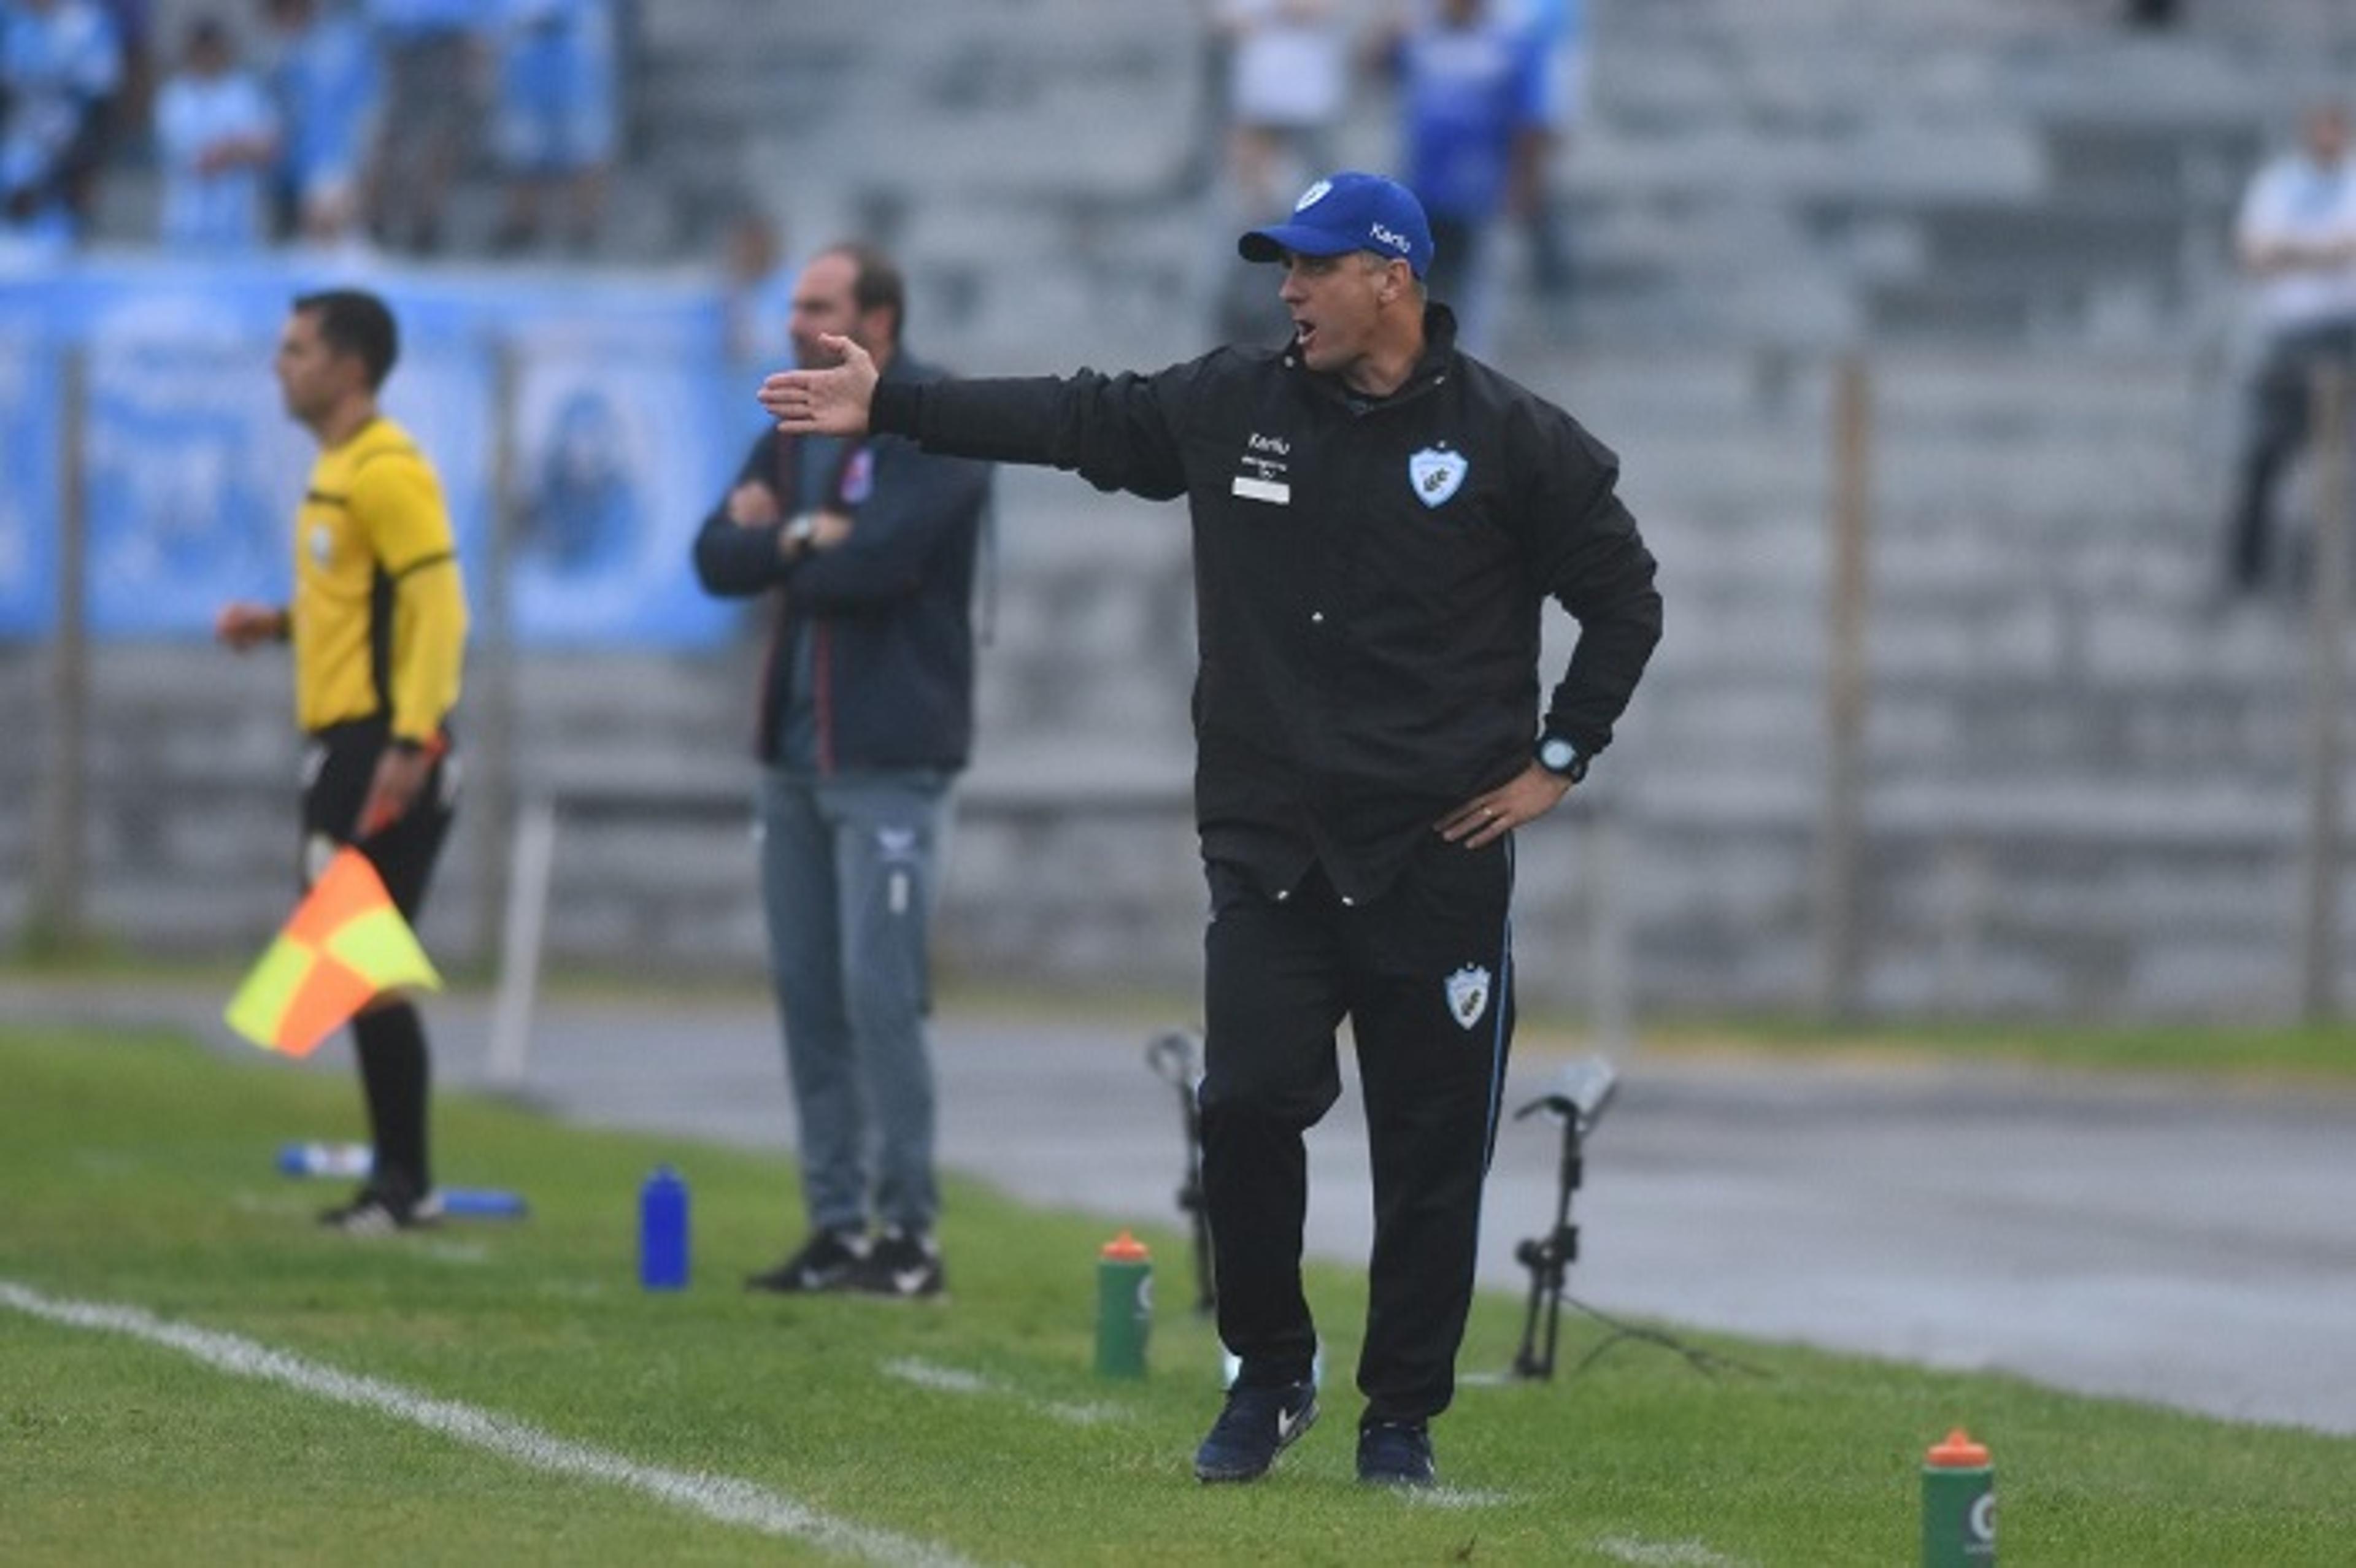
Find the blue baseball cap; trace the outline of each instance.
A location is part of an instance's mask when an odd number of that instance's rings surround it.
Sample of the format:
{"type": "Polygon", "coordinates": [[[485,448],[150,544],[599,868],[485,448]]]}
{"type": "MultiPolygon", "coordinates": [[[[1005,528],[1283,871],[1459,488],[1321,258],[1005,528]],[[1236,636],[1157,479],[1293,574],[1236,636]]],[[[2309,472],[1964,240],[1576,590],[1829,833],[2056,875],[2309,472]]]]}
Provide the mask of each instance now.
{"type": "Polygon", "coordinates": [[[1298,198],[1290,221],[1248,231],[1237,240],[1238,253],[1248,261],[1268,262],[1280,261],[1286,252],[1324,258],[1363,250],[1382,257],[1406,260],[1418,278],[1425,276],[1435,252],[1426,215],[1419,200],[1406,187],[1381,176],[1359,172],[1341,172],[1315,182],[1298,198]]]}

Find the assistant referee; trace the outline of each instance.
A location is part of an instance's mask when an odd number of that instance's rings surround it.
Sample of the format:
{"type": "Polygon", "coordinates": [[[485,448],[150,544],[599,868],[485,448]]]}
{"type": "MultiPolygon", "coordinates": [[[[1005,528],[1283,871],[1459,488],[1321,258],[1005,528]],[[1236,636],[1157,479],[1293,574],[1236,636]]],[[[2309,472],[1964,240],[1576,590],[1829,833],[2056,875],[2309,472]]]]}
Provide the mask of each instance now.
{"type": "Polygon", "coordinates": [[[1352,1020],[1366,1106],[1376,1206],[1356,1470],[1365,1482],[1425,1486],[1436,1477],[1428,1423],[1447,1406],[1473,1283],[1478,1216],[1512,1026],[1511,830],[1552,810],[1608,743],[1662,631],[1654,560],[1615,491],[1618,460],[1565,413],[1455,348],[1452,314],[1423,296],[1433,245],[1412,194],[1383,176],[1344,172],[1311,187],[1288,221],[1242,237],[1246,259],[1280,263],[1295,335],[1280,350],[1226,348],[1158,373],[880,385],[866,355],[834,338],[841,366],[770,376],[759,399],[788,432],[912,434],[929,451],[1074,469],[1101,488],[1190,503],[1198,610],[1196,806],[1213,909],[1206,944],[1206,1064],[1201,1096],[1205,1189],[1218,1283],[1219,1331],[1242,1370],[1194,1464],[1205,1482],[1253,1479],[1316,1418],[1315,1331],[1299,1271],[1307,1189],[1302,1135],[1337,1099],[1336,1029],[1352,1020]],[[1581,629],[1569,666],[1539,714],[1540,611],[1551,597],[1581,629]]]}
{"type": "MultiPolygon", "coordinates": [[[[320,448],[294,524],[294,597],[288,607],[233,602],[218,613],[217,638],[241,653],[267,641],[293,643],[296,717],[306,740],[303,762],[303,880],[306,887],[342,845],[355,845],[372,862],[403,916],[414,923],[455,809],[457,775],[447,720],[458,699],[467,613],[452,528],[437,474],[410,434],[378,410],[378,392],[398,357],[398,333],[393,315],[375,294],[341,289],[298,297],[284,325],[274,363],[287,412],[314,434],[320,448]]],[[[428,1151],[429,1053],[415,1006],[397,997],[362,1012],[352,1027],[375,1152],[370,1176],[350,1200],[322,1214],[323,1222],[357,1234],[410,1229],[438,1218],[428,1151]]]]}

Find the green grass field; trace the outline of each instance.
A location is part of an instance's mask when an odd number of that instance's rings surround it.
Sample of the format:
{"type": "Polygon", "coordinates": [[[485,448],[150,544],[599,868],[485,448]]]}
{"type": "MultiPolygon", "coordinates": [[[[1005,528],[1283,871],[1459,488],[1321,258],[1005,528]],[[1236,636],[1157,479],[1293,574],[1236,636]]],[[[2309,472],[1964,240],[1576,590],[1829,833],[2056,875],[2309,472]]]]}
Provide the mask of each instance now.
{"type": "MultiPolygon", "coordinates": [[[[2016,1564],[2345,1564],[2356,1532],[2356,1441],[2215,1422],[1975,1378],[1698,1336],[1765,1375],[1703,1378],[1661,1349],[1626,1344],[1556,1383],[1469,1386],[1437,1430],[1445,1488],[1424,1499],[1361,1490],[1351,1478],[1351,1366],[1364,1291],[1352,1271],[1312,1275],[1335,1385],[1325,1420],[1261,1485],[1202,1488],[1186,1463],[1217,1402],[1213,1335],[1174,1304],[1160,1315],[1147,1382],[1105,1383],[1088,1371],[1098,1220],[1023,1210],[972,1184],[952,1184],[945,1230],[953,1298],[926,1305],[747,1296],[736,1279],[779,1253],[797,1211],[786,1162],[668,1140],[581,1131],[490,1103],[447,1100],[437,1125],[444,1180],[525,1191],[532,1217],[365,1243],[319,1232],[309,1214],[339,1188],[278,1178],[270,1162],[281,1141],[358,1135],[357,1093],[340,1076],[218,1059],[177,1039],[0,1031],[0,1563],[606,1563],[957,1559],[980,1563],[1366,1563],[1902,1564],[1917,1560],[1919,1454],[1953,1424],[1969,1424],[1997,1453],[2003,1561],[2016,1564]],[[359,1376],[511,1421],[627,1464],[756,1487],[769,1520],[810,1525],[780,1540],[599,1475],[552,1472],[531,1449],[497,1451],[294,1384],[233,1374],[179,1348],[25,1310],[37,1300],[133,1308],[359,1376]],[[680,1296],[642,1294],[633,1271],[635,1189],[659,1158],[680,1164],[695,1188],[696,1284],[680,1296]]],[[[1467,1371],[1504,1367],[1520,1333],[1517,1300],[1483,1299],[1463,1357],[1467,1371]]],[[[1182,1238],[1150,1226],[1170,1304],[1185,1290],[1182,1238]]],[[[1566,1369],[1601,1332],[1567,1314],[1566,1369]]]]}

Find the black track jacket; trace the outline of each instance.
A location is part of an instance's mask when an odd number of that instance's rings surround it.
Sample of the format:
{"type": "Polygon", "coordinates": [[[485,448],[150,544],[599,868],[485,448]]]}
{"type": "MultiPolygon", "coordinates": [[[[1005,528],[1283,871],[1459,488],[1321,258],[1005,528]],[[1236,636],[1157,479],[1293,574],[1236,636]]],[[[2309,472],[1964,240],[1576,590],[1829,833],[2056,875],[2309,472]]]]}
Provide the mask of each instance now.
{"type": "Polygon", "coordinates": [[[1662,632],[1654,560],[1615,491],[1618,459],[1561,411],[1455,348],[1453,316],[1440,304],[1426,307],[1427,352],[1405,387],[1374,401],[1301,365],[1295,351],[1224,348],[1155,374],[878,384],[869,420],[875,432],[912,435],[928,451],[1073,469],[1101,488],[1190,503],[1198,627],[1196,806],[1205,859],[1239,864],[1269,895],[1290,889],[1316,860],[1345,898],[1362,903],[1382,893],[1440,816],[1527,766],[1537,733],[1541,603],[1551,595],[1580,624],[1580,638],[1543,722],[1590,755],[1604,749],[1662,632]]]}

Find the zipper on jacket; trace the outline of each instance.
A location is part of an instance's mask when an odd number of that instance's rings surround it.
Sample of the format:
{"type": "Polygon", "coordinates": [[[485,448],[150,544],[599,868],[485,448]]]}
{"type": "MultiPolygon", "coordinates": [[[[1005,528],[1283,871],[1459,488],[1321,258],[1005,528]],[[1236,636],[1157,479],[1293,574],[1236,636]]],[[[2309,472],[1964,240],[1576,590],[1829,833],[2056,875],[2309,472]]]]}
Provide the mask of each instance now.
{"type": "Polygon", "coordinates": [[[1409,405],[1444,384],[1451,373],[1444,361],[1425,361],[1430,368],[1427,373],[1421,366],[1401,389],[1385,398],[1361,402],[1337,377],[1317,375],[1301,364],[1297,351],[1287,351],[1282,362],[1290,371],[1310,379],[1312,386],[1331,400],[1339,404],[1354,420],[1370,417],[1389,409],[1409,405]]]}
{"type": "Polygon", "coordinates": [[[834,749],[830,624],[822,618],[812,623],[812,683],[818,770],[822,776],[831,776],[836,771],[834,749]]]}

